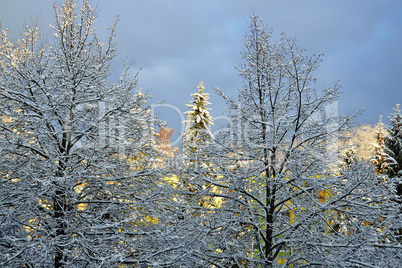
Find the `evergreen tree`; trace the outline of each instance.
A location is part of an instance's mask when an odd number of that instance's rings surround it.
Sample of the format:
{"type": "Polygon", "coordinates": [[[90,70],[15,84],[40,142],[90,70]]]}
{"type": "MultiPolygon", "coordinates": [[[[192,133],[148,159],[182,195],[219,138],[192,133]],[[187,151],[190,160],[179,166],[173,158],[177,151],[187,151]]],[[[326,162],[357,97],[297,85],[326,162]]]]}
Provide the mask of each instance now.
{"type": "Polygon", "coordinates": [[[214,250],[220,242],[215,229],[214,230],[215,223],[219,224],[220,216],[216,211],[223,199],[212,196],[216,191],[216,187],[208,181],[211,180],[216,180],[217,176],[214,168],[214,164],[211,159],[211,153],[210,149],[214,139],[209,127],[213,124],[213,119],[209,112],[212,109],[205,107],[211,104],[208,100],[210,95],[204,92],[204,87],[201,81],[198,86],[198,92],[191,94],[193,99],[186,105],[190,108],[185,114],[187,115],[186,126],[186,130],[182,137],[183,139],[183,154],[177,156],[173,159],[179,162],[171,166],[171,177],[166,178],[176,191],[172,200],[173,204],[170,212],[175,211],[179,212],[177,216],[179,220],[177,228],[179,236],[184,239],[179,243],[184,245],[183,249],[186,257],[181,259],[176,263],[177,267],[212,267],[215,261],[204,254],[215,254],[214,250]]]}
{"type": "Polygon", "coordinates": [[[392,151],[389,150],[385,143],[386,136],[385,135],[384,125],[382,122],[382,117],[380,117],[380,121],[378,124],[379,128],[375,135],[376,140],[376,144],[374,144],[374,149],[373,154],[370,160],[370,162],[374,165],[377,174],[388,174],[388,172],[394,168],[396,164],[397,164],[392,156],[393,155],[392,151]]]}
{"type": "Polygon", "coordinates": [[[392,182],[395,186],[396,192],[396,201],[399,205],[399,207],[394,226],[395,231],[396,229],[396,234],[399,238],[400,241],[402,241],[402,180],[402,116],[399,107],[398,103],[395,110],[394,108],[394,112],[389,119],[392,125],[386,128],[390,134],[385,137],[385,146],[390,155],[392,159],[392,164],[388,170],[387,169],[387,174],[390,178],[392,182]]]}
{"type": "Polygon", "coordinates": [[[203,147],[210,141],[212,137],[212,133],[210,131],[209,126],[213,125],[213,117],[209,113],[210,108],[205,107],[212,104],[208,102],[209,94],[203,92],[205,88],[202,81],[197,86],[199,92],[191,94],[193,99],[187,106],[189,107],[189,111],[185,112],[187,116],[186,125],[186,131],[183,136],[183,140],[184,154],[193,156],[201,152],[203,147]]]}
{"type": "Polygon", "coordinates": [[[384,144],[393,160],[393,163],[388,170],[387,174],[391,177],[402,176],[402,116],[399,107],[398,103],[397,106],[394,110],[394,114],[389,117],[391,124],[387,129],[389,133],[385,138],[384,144]]]}
{"type": "Polygon", "coordinates": [[[342,170],[346,169],[350,169],[352,165],[359,161],[356,150],[355,150],[354,146],[350,146],[345,150],[341,156],[341,160],[339,165],[341,169],[342,170]]]}
{"type": "MultiPolygon", "coordinates": [[[[185,178],[183,181],[185,186],[190,192],[194,193],[200,190],[208,188],[203,181],[198,181],[197,177],[197,173],[209,174],[212,170],[211,163],[209,160],[209,154],[207,153],[207,149],[213,137],[210,131],[209,126],[213,125],[213,118],[209,113],[210,108],[205,107],[212,104],[208,100],[210,94],[203,92],[205,88],[202,81],[197,87],[199,92],[191,94],[193,100],[187,105],[190,110],[184,113],[187,115],[186,126],[186,131],[183,135],[183,160],[187,170],[185,178]]],[[[198,204],[204,204],[204,200],[199,200],[198,204]]]]}

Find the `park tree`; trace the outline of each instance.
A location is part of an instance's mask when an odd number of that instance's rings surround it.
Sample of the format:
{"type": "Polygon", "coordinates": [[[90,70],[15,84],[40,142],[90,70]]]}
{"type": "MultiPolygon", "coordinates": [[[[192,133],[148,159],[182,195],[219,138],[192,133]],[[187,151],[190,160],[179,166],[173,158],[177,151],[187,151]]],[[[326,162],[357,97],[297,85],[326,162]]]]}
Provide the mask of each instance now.
{"type": "MultiPolygon", "coordinates": [[[[218,187],[218,192],[209,194],[221,197],[224,201],[219,209],[220,221],[215,222],[216,233],[222,236],[211,255],[223,267],[274,267],[284,265],[299,267],[303,265],[346,266],[356,263],[371,265],[376,258],[364,259],[364,253],[359,247],[367,242],[375,252],[375,243],[368,243],[369,239],[380,241],[382,233],[376,233],[376,227],[381,224],[379,220],[379,210],[380,199],[386,196],[386,190],[375,192],[375,174],[368,167],[358,163],[351,165],[340,176],[337,170],[337,136],[340,131],[346,131],[351,118],[338,116],[336,106],[340,86],[338,82],[327,88],[317,89],[314,73],[320,65],[322,54],[309,55],[297,46],[295,39],[282,34],[279,42],[272,41],[273,32],[267,29],[257,14],[253,14],[243,39],[243,61],[237,68],[244,81],[243,87],[239,90],[237,98],[228,97],[221,90],[217,90],[225,99],[232,110],[231,122],[226,131],[221,131],[221,135],[215,138],[213,160],[220,180],[214,180],[205,176],[204,180],[218,187]],[[336,226],[338,217],[335,212],[344,212],[350,221],[349,232],[344,233],[336,226]],[[364,229],[364,222],[369,222],[372,217],[376,217],[377,222],[364,229]],[[356,252],[342,250],[351,245],[356,252]],[[357,216],[364,207],[361,218],[357,216]],[[334,241],[340,242],[335,247],[334,241]]],[[[389,234],[388,229],[384,226],[383,232],[389,234]]]]}
{"type": "Polygon", "coordinates": [[[137,75],[129,72],[131,66],[126,66],[120,76],[112,77],[111,63],[117,54],[115,39],[116,23],[109,28],[109,36],[102,42],[95,33],[96,12],[86,0],[81,2],[65,0],[58,6],[54,5],[55,17],[50,40],[46,40],[35,23],[27,26],[21,38],[13,44],[9,38],[7,29],[1,29],[0,36],[0,196],[0,209],[1,247],[0,267],[115,267],[126,264],[141,263],[142,257],[158,246],[145,248],[144,244],[152,245],[152,234],[163,221],[152,214],[157,205],[156,196],[162,196],[155,190],[156,170],[153,163],[157,152],[153,142],[153,121],[147,102],[148,95],[136,90],[137,75]]]}

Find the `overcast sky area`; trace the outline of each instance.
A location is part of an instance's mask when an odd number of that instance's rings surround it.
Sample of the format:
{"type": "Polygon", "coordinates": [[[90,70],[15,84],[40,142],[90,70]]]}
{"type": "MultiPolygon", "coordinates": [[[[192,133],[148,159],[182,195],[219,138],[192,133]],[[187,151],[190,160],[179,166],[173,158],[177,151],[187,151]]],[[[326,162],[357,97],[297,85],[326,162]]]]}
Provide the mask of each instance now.
{"type": "MultiPolygon", "coordinates": [[[[234,67],[240,63],[242,46],[241,39],[252,9],[260,15],[267,27],[274,28],[275,33],[285,32],[289,36],[296,36],[299,46],[306,49],[309,54],[317,52],[324,53],[322,65],[316,73],[318,88],[329,87],[333,82],[340,81],[342,85],[342,93],[339,103],[340,114],[352,114],[361,108],[366,110],[355,119],[356,123],[377,123],[380,115],[384,117],[384,122],[388,123],[387,118],[396,104],[402,102],[402,0],[266,0],[206,0],[200,1],[178,0],[101,0],[96,3],[99,14],[98,21],[98,33],[104,36],[108,26],[112,24],[116,15],[120,13],[119,30],[117,37],[121,50],[116,62],[133,61],[133,71],[143,68],[139,77],[139,87],[153,95],[152,103],[164,100],[164,108],[159,108],[158,113],[162,118],[169,120],[168,127],[173,127],[179,132],[181,119],[174,107],[186,112],[188,108],[184,105],[191,100],[190,94],[197,91],[198,82],[203,81],[207,92],[211,94],[212,109],[211,113],[217,120],[217,126],[224,122],[220,117],[226,113],[226,105],[214,92],[213,87],[217,86],[232,97],[243,83],[234,67]]],[[[43,26],[43,32],[49,32],[48,25],[53,23],[53,0],[0,0],[0,14],[3,28],[9,28],[12,37],[23,31],[23,22],[38,17],[43,26]]]]}

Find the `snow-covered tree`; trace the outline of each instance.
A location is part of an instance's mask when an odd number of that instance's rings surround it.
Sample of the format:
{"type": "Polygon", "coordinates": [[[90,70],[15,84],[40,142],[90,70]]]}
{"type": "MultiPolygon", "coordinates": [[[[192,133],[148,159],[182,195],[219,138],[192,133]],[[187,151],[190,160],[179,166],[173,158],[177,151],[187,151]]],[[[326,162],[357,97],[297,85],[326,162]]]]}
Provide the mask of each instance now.
{"type": "Polygon", "coordinates": [[[398,220],[395,216],[398,208],[392,198],[392,189],[389,184],[376,174],[371,164],[367,162],[355,161],[349,167],[342,169],[342,174],[330,180],[326,189],[331,194],[324,203],[327,209],[316,218],[312,227],[301,226],[305,231],[304,245],[297,254],[301,263],[326,267],[391,267],[398,266],[402,259],[401,246],[393,230],[398,220]]]}
{"type": "Polygon", "coordinates": [[[198,151],[202,151],[202,148],[212,139],[212,134],[209,128],[213,123],[213,119],[209,112],[212,109],[205,107],[212,104],[208,101],[209,97],[208,93],[203,92],[205,88],[202,82],[197,86],[198,92],[191,94],[193,99],[187,106],[189,107],[189,111],[185,112],[187,116],[186,125],[186,130],[183,136],[183,142],[184,154],[190,154],[194,155],[198,151]]]}
{"type": "Polygon", "coordinates": [[[214,152],[212,160],[220,177],[217,181],[205,176],[204,180],[218,187],[218,191],[209,195],[219,196],[224,200],[219,210],[220,221],[213,221],[216,233],[221,236],[220,242],[212,246],[208,256],[224,267],[260,267],[324,265],[328,267],[341,265],[345,267],[359,263],[373,264],[374,258],[362,258],[365,252],[360,246],[367,245],[377,254],[376,245],[389,234],[387,227],[376,233],[376,228],[381,224],[377,220],[374,227],[363,228],[366,217],[376,217],[380,212],[385,214],[378,206],[385,192],[374,192],[376,179],[366,180],[375,176],[368,168],[358,169],[364,165],[355,164],[340,176],[332,167],[339,161],[335,149],[337,133],[344,131],[350,118],[336,116],[330,109],[338,97],[339,83],[321,90],[316,88],[314,73],[321,61],[321,55],[309,55],[296,45],[296,40],[283,34],[279,42],[275,44],[271,39],[272,32],[266,29],[258,15],[253,14],[244,38],[243,62],[237,67],[245,85],[239,90],[238,100],[225,96],[221,90],[217,89],[234,111],[229,131],[217,139],[210,152],[214,152]],[[356,213],[348,218],[354,228],[350,232],[360,233],[356,236],[341,232],[334,225],[338,216],[332,215],[338,211],[356,213]]]}
{"type": "Polygon", "coordinates": [[[109,36],[103,43],[95,34],[96,13],[86,0],[79,5],[75,0],[65,0],[59,7],[55,6],[55,22],[50,40],[45,40],[35,24],[27,26],[21,39],[13,44],[7,36],[9,30],[1,29],[0,40],[0,216],[1,243],[0,267],[116,267],[123,264],[140,263],[143,256],[156,249],[158,245],[151,235],[163,221],[153,214],[158,207],[157,197],[162,196],[156,189],[154,162],[156,150],[152,140],[154,119],[150,116],[146,93],[136,92],[137,76],[130,74],[128,66],[119,77],[111,78],[111,63],[117,54],[115,41],[116,25],[111,26],[109,36]]]}
{"type": "Polygon", "coordinates": [[[391,115],[390,120],[391,126],[387,127],[389,135],[385,136],[385,144],[386,148],[390,151],[391,157],[395,160],[395,164],[389,168],[388,175],[392,177],[397,176],[402,177],[402,116],[399,107],[398,103],[397,106],[394,110],[394,114],[391,115]]]}
{"type": "Polygon", "coordinates": [[[247,237],[249,245],[248,259],[252,256],[252,261],[268,267],[272,266],[277,262],[278,256],[299,250],[297,243],[300,226],[309,226],[313,224],[311,215],[316,215],[321,208],[315,204],[318,200],[318,192],[326,187],[324,178],[330,176],[328,158],[326,157],[330,134],[335,134],[344,123],[336,118],[328,117],[318,120],[327,105],[338,98],[338,84],[323,90],[314,89],[316,79],[313,75],[321,60],[321,55],[307,56],[305,52],[297,47],[295,39],[283,35],[279,43],[271,42],[271,31],[267,30],[258,15],[254,14],[251,18],[248,29],[243,39],[244,46],[243,61],[238,67],[240,75],[244,80],[244,86],[239,92],[238,101],[225,97],[229,104],[236,112],[233,117],[231,144],[232,155],[228,154],[234,169],[225,171],[227,182],[233,189],[235,194],[231,199],[241,206],[242,223],[237,226],[237,233],[248,233],[247,237]],[[330,123],[336,123],[334,130],[328,127],[330,123]]]}
{"type": "MultiPolygon", "coordinates": [[[[192,193],[194,193],[201,189],[206,188],[206,184],[197,180],[197,173],[209,174],[212,170],[212,164],[209,159],[210,157],[206,150],[210,144],[213,137],[212,133],[210,131],[210,126],[213,125],[213,118],[208,111],[212,109],[205,107],[212,104],[208,102],[209,94],[204,92],[205,87],[201,81],[198,86],[198,92],[191,94],[193,98],[187,106],[189,107],[189,111],[185,112],[187,119],[184,123],[186,123],[186,130],[183,136],[183,160],[185,172],[185,176],[182,176],[182,180],[184,187],[192,193]]],[[[198,200],[198,203],[205,203],[201,200],[198,200]]]]}
{"type": "Polygon", "coordinates": [[[217,209],[221,205],[222,199],[211,195],[216,193],[216,186],[203,179],[216,180],[217,176],[211,156],[212,152],[209,150],[213,143],[213,136],[210,130],[210,126],[213,125],[213,119],[209,112],[208,103],[209,94],[204,92],[204,87],[202,82],[201,82],[196,93],[190,94],[193,98],[188,105],[189,109],[186,113],[187,117],[186,124],[186,130],[183,136],[183,153],[176,155],[175,160],[176,160],[170,168],[171,176],[166,178],[173,186],[175,190],[174,196],[171,200],[170,208],[171,216],[176,214],[179,221],[176,227],[177,233],[176,237],[180,237],[181,241],[175,246],[175,253],[181,256],[176,262],[174,267],[213,267],[218,264],[212,256],[220,238],[216,229],[215,223],[220,222],[220,216],[217,209]]]}
{"type": "Polygon", "coordinates": [[[354,147],[352,146],[344,150],[344,151],[341,156],[341,159],[339,165],[342,171],[343,170],[348,168],[352,168],[350,167],[359,160],[357,156],[357,153],[354,147]]]}
{"type": "Polygon", "coordinates": [[[394,184],[394,187],[396,191],[396,201],[399,205],[399,210],[396,218],[399,222],[394,226],[397,231],[396,233],[399,237],[400,241],[402,241],[402,183],[402,116],[399,107],[398,103],[395,110],[394,108],[394,113],[389,117],[391,125],[387,128],[389,135],[385,136],[385,140],[384,144],[390,159],[391,157],[392,164],[387,170],[387,174],[391,179],[394,184]]]}
{"type": "Polygon", "coordinates": [[[385,127],[382,122],[382,118],[380,116],[380,121],[378,124],[379,128],[375,134],[376,143],[372,145],[374,145],[374,149],[372,155],[370,159],[371,162],[374,166],[376,170],[377,174],[388,174],[390,171],[396,169],[397,163],[393,157],[393,151],[389,150],[385,143],[386,133],[385,127]]]}

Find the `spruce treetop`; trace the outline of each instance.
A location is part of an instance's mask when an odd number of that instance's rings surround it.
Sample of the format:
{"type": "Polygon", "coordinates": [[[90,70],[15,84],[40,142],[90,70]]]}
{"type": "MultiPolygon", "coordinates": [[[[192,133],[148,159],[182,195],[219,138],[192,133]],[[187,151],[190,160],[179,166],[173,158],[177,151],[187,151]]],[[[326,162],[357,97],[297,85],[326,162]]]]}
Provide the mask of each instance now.
{"type": "Polygon", "coordinates": [[[199,145],[204,143],[212,138],[212,134],[208,126],[213,125],[213,118],[208,111],[212,109],[205,107],[212,104],[208,102],[209,94],[203,92],[205,88],[202,81],[197,85],[198,92],[191,94],[193,99],[187,106],[189,107],[189,111],[185,112],[187,116],[186,125],[186,131],[183,136],[185,145],[192,147],[197,144],[199,145]]]}
{"type": "Polygon", "coordinates": [[[185,104],[191,109],[185,113],[188,118],[185,122],[187,123],[190,129],[208,129],[208,125],[213,125],[213,117],[209,113],[210,108],[206,108],[207,105],[212,105],[208,101],[209,97],[209,93],[204,93],[203,91],[205,88],[202,81],[197,87],[199,92],[190,95],[194,98],[189,104],[185,104]]]}

